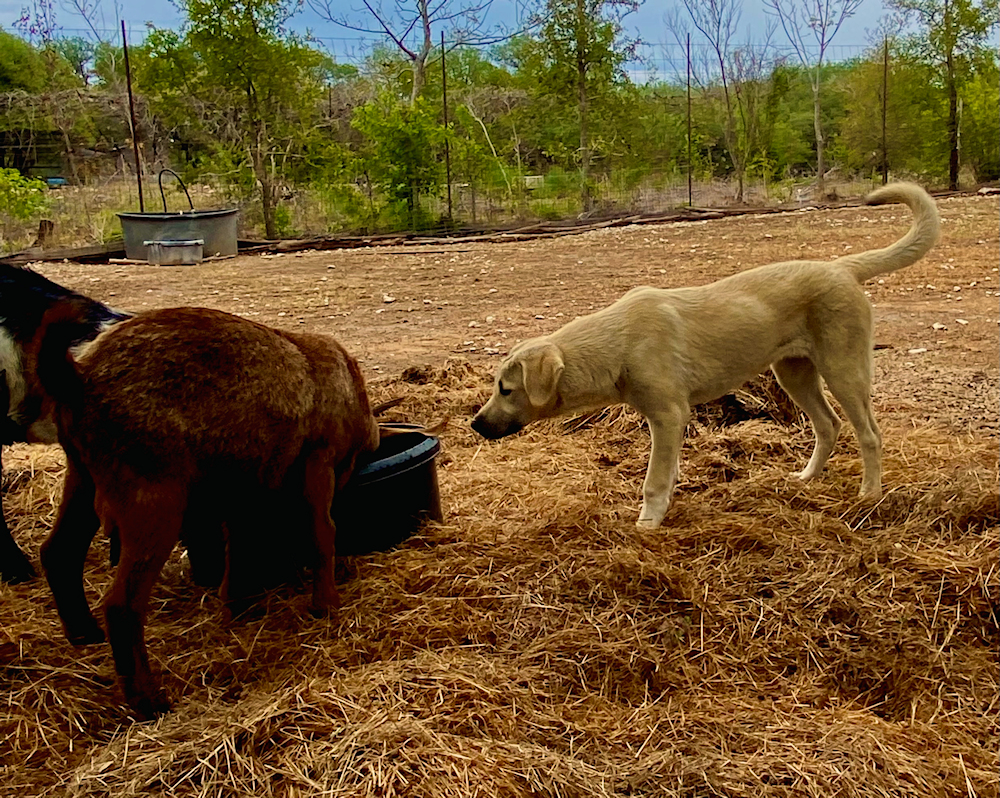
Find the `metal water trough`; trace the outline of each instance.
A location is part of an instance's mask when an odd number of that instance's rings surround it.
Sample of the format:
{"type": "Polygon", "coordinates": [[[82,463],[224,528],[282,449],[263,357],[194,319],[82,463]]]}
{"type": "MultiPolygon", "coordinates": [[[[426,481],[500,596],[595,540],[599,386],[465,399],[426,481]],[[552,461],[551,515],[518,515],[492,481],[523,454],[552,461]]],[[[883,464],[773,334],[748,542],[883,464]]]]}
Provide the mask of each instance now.
{"type": "Polygon", "coordinates": [[[237,255],[237,209],[195,210],[186,188],[178,176],[170,170],[162,170],[159,174],[159,186],[164,209],[164,213],[118,213],[122,224],[126,257],[133,260],[146,260],[150,263],[149,242],[164,244],[169,248],[173,242],[202,240],[202,257],[237,255]],[[165,172],[172,174],[178,179],[187,197],[190,211],[168,213],[162,182],[162,177],[165,172]]]}

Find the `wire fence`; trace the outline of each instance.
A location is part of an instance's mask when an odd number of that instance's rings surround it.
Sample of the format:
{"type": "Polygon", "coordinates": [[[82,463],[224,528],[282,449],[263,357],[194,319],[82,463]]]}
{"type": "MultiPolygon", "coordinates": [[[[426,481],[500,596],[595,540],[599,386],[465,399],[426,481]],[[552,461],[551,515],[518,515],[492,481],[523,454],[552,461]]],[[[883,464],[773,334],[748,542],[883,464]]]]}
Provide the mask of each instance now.
{"type": "MultiPolygon", "coordinates": [[[[688,206],[688,183],[685,175],[677,172],[651,173],[637,185],[624,186],[612,176],[595,182],[593,187],[594,207],[589,213],[581,213],[579,195],[545,186],[545,176],[526,176],[512,194],[506,185],[452,183],[450,207],[445,189],[419,198],[425,224],[417,231],[367,224],[358,218],[359,190],[355,184],[295,187],[283,196],[281,238],[373,234],[396,231],[436,235],[516,229],[540,224],[562,226],[616,219],[636,219],[670,214],[688,206]]],[[[118,213],[139,211],[137,183],[133,174],[123,171],[83,185],[67,185],[51,191],[46,220],[53,223],[44,244],[59,248],[109,243],[122,237],[118,213]]],[[[239,237],[249,239],[261,238],[262,224],[259,200],[232,195],[224,183],[210,178],[188,187],[195,209],[239,208],[239,237]]],[[[744,208],[805,208],[830,199],[817,196],[814,181],[806,179],[775,182],[753,179],[744,183],[744,208]]],[[[735,203],[736,183],[722,179],[692,182],[693,207],[704,209],[732,207],[735,203]]],[[[22,250],[37,243],[40,223],[0,219],[0,254],[22,250]]],[[[842,200],[858,199],[882,182],[875,174],[868,179],[830,177],[825,191],[842,200]]],[[[161,211],[156,175],[148,175],[142,180],[147,210],[161,211]]],[[[188,209],[187,198],[171,183],[165,194],[168,212],[188,209]]]]}

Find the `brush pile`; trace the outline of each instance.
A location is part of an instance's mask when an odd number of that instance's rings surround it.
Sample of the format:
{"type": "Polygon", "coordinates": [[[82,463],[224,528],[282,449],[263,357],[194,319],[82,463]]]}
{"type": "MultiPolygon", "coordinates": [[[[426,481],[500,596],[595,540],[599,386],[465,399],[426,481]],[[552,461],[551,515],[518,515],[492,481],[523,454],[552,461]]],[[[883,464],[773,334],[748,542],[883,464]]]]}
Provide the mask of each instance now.
{"type": "MultiPolygon", "coordinates": [[[[169,562],[153,597],[146,642],[177,708],[155,723],[132,724],[117,691],[110,651],[103,645],[75,651],[65,642],[45,582],[0,587],[0,739],[2,795],[117,796],[523,796],[995,796],[998,690],[997,441],[962,439],[938,429],[883,426],[886,494],[878,504],[857,500],[861,461],[847,424],[824,478],[805,486],[789,476],[809,459],[811,432],[771,383],[764,379],[699,412],[690,425],[676,500],[661,530],[634,528],[650,444],[640,416],[620,408],[564,422],[544,422],[500,443],[484,442],[465,423],[492,384],[486,367],[456,360],[415,380],[398,379],[371,386],[374,401],[406,396],[384,419],[429,422],[451,415],[438,468],[446,519],[391,552],[341,560],[341,614],[321,622],[307,614],[308,590],[296,584],[271,592],[249,616],[226,623],[218,597],[193,586],[179,551],[169,562]]],[[[4,454],[8,513],[17,541],[34,552],[52,524],[63,465],[58,448],[21,447],[4,454]]],[[[106,542],[97,541],[85,572],[92,602],[111,580],[106,542]]]]}

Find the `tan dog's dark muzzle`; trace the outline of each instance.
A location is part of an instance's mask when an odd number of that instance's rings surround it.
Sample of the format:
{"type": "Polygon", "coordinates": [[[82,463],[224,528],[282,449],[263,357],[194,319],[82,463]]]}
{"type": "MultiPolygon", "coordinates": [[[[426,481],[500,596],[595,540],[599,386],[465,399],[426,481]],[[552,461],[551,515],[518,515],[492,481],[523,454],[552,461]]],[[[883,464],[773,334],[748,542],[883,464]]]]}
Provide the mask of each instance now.
{"type": "Polygon", "coordinates": [[[482,436],[488,439],[497,439],[511,435],[521,430],[524,425],[514,421],[510,421],[499,425],[489,421],[480,414],[475,417],[471,423],[472,429],[482,436]]]}

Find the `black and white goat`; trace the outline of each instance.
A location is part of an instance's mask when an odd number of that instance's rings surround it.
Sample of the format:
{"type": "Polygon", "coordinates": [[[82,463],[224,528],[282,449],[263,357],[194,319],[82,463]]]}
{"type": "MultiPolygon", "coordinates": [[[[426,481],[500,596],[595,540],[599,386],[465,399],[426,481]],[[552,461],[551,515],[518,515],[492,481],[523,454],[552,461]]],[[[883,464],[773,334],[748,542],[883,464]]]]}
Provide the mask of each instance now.
{"type": "MultiPolygon", "coordinates": [[[[102,330],[130,317],[103,304],[60,285],[29,269],[0,262],[0,392],[0,406],[6,404],[7,410],[0,422],[0,445],[21,442],[56,443],[57,437],[55,425],[42,411],[43,395],[38,391],[35,376],[26,372],[25,347],[31,343],[44,314],[58,302],[72,301],[80,309],[72,344],[77,345],[93,339],[102,330]]],[[[27,580],[36,574],[30,561],[14,540],[4,517],[0,512],[0,581],[13,583],[27,580]]]]}

